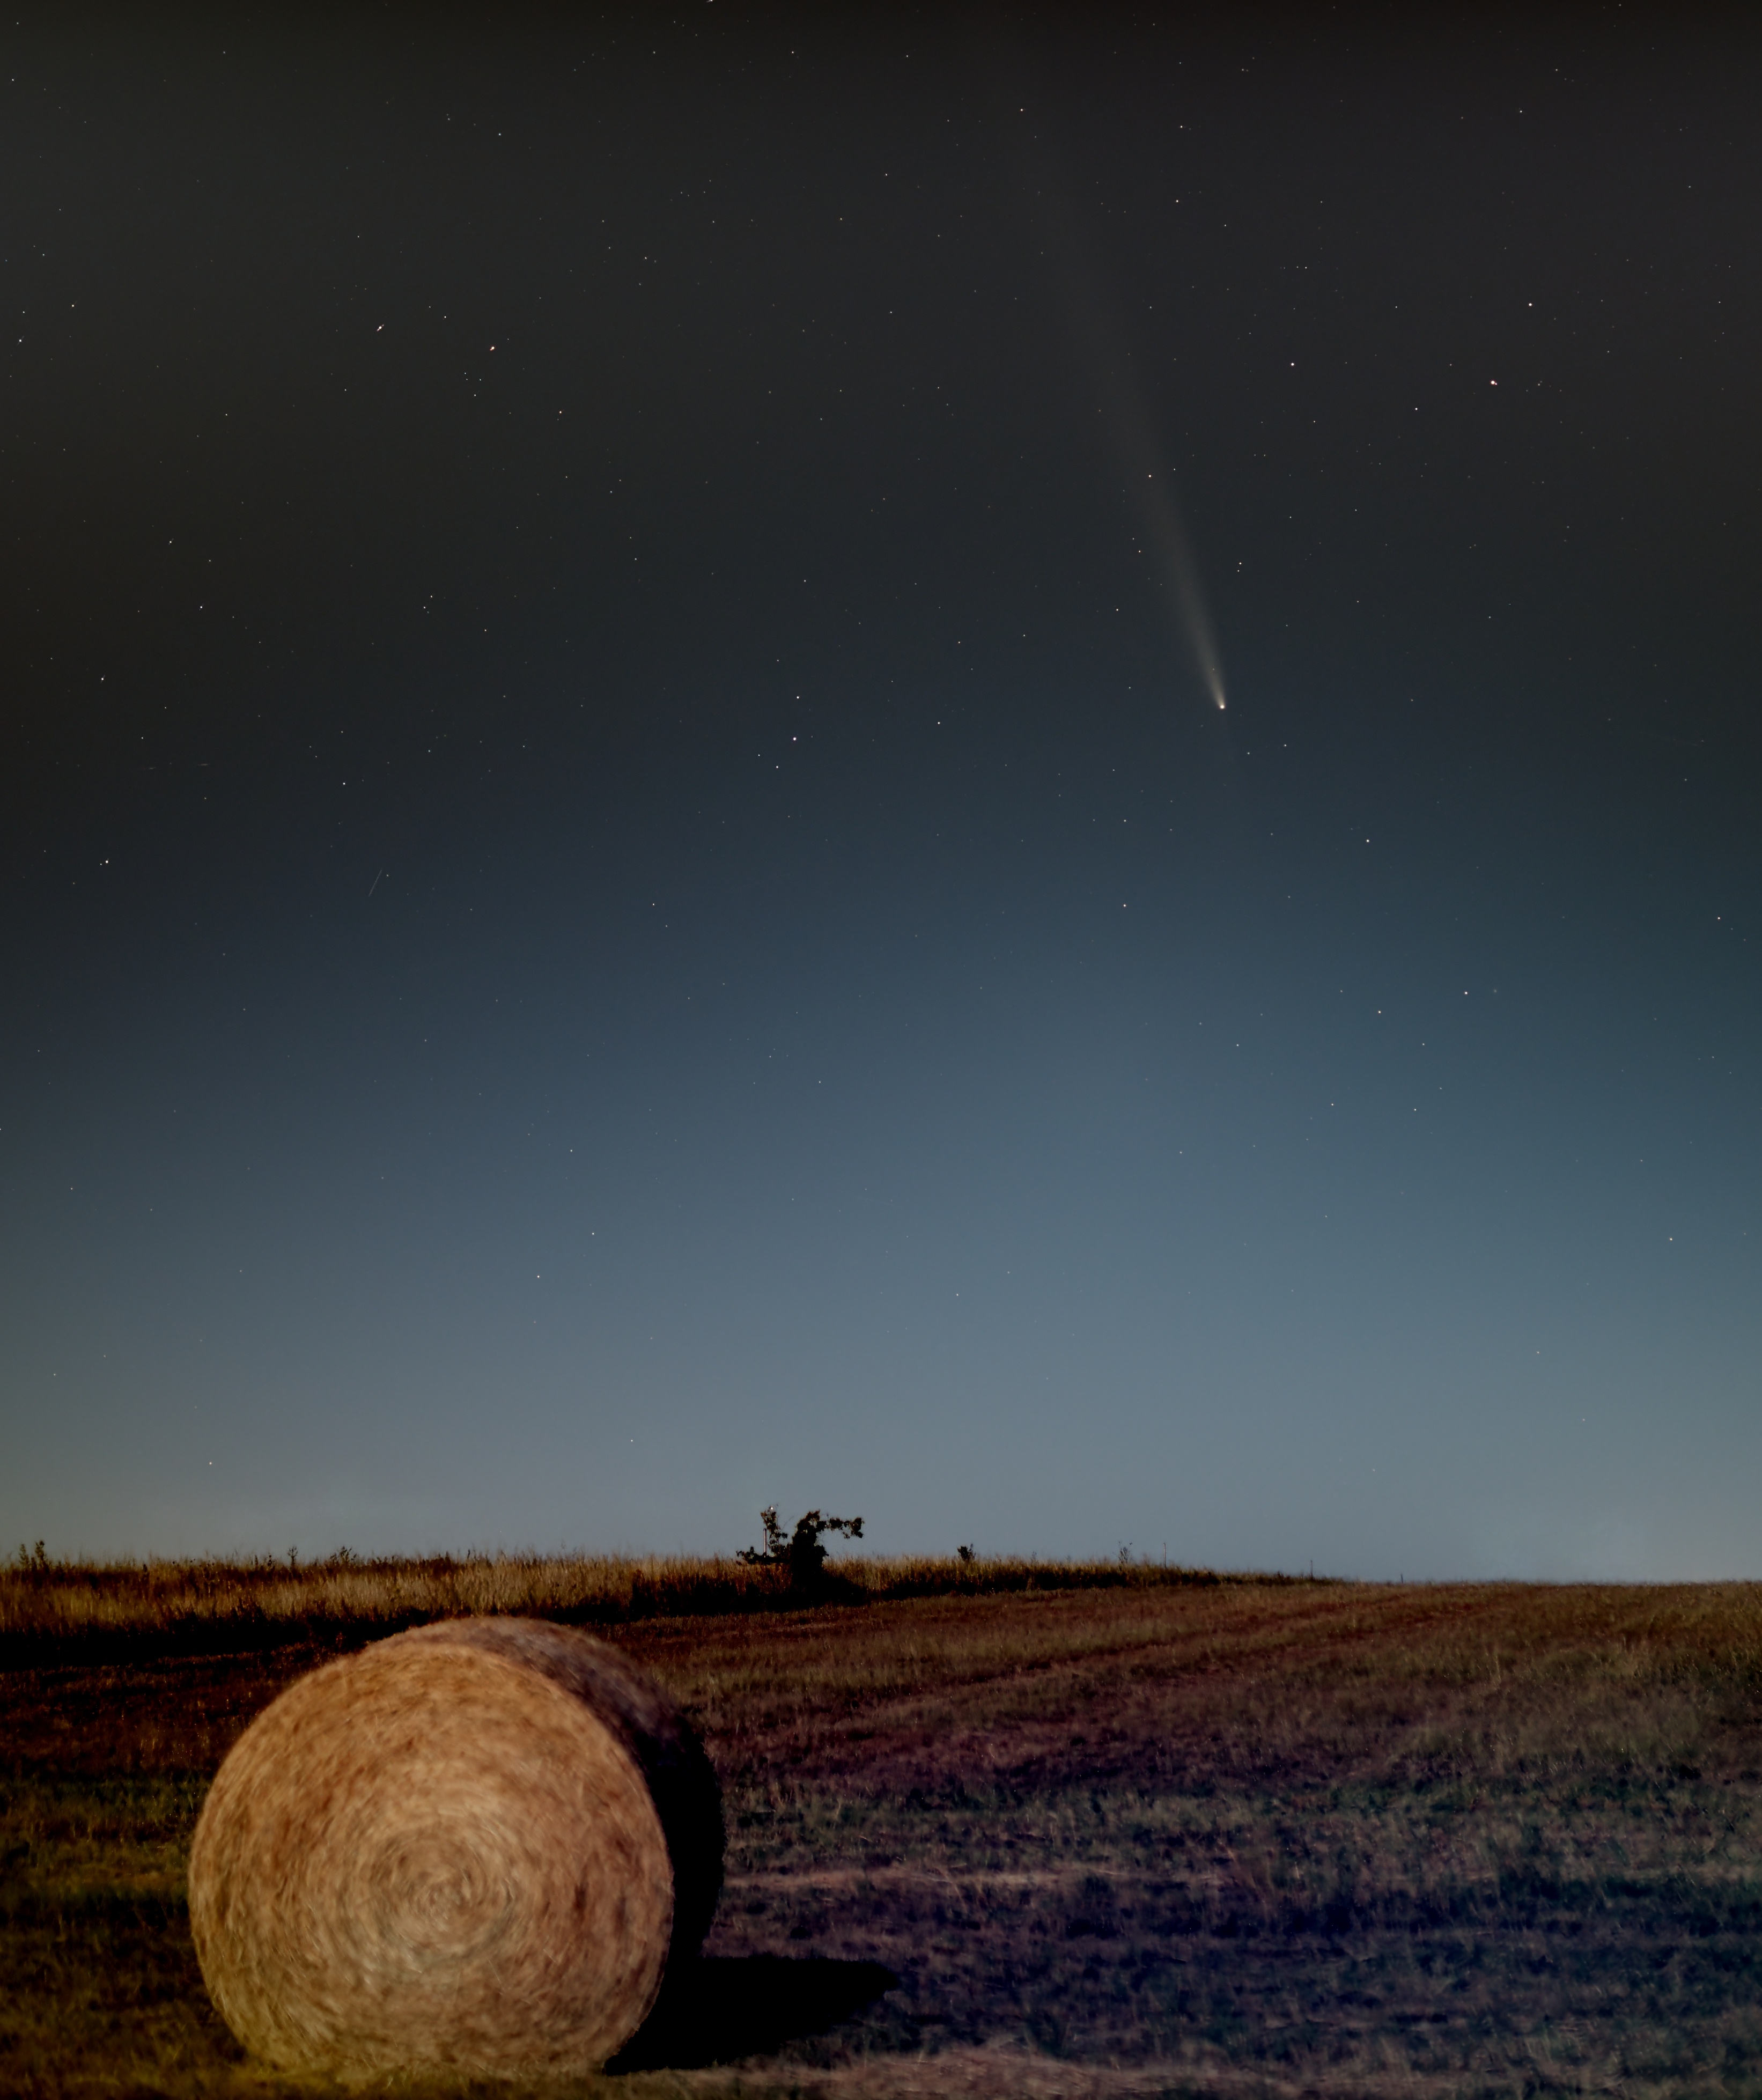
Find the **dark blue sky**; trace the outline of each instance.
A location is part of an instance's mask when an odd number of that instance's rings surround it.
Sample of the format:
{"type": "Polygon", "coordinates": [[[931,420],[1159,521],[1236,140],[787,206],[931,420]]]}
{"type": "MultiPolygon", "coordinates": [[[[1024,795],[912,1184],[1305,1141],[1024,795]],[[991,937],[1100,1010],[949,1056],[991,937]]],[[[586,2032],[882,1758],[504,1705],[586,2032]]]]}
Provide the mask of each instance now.
{"type": "Polygon", "coordinates": [[[1611,9],[1408,18],[1234,14],[1223,30],[1146,11],[757,12],[718,0],[681,11],[74,15],[6,33],[0,435],[7,483],[0,955],[0,1532],[68,1551],[731,1548],[754,1538],[760,1503],[862,1511],[875,1549],[1103,1553],[1378,1574],[1758,1575],[1757,560],[1762,548],[1756,32],[1738,15],[1611,9]],[[1195,610],[1208,620],[1229,699],[1220,712],[1195,662],[1195,610]]]}

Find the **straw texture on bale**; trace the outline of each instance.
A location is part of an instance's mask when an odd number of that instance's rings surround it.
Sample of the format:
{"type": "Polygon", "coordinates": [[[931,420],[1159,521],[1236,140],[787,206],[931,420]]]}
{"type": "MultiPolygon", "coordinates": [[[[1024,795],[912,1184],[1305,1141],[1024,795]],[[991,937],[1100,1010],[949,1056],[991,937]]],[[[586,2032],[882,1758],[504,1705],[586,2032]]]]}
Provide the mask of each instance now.
{"type": "Polygon", "coordinates": [[[391,1638],[300,1679],[254,1721],[224,1761],[198,1820],[189,1868],[190,1917],[201,1968],[216,2005],[246,2049],[277,2069],[358,2079],[437,2068],[490,2077],[565,2074],[597,2068],[634,2033],[654,2004],[669,1957],[693,1951],[709,1926],[722,1880],[722,1826],[715,1779],[700,1745],[663,1692],[606,1643],[541,1621],[479,1619],[439,1623],[391,1638]]]}

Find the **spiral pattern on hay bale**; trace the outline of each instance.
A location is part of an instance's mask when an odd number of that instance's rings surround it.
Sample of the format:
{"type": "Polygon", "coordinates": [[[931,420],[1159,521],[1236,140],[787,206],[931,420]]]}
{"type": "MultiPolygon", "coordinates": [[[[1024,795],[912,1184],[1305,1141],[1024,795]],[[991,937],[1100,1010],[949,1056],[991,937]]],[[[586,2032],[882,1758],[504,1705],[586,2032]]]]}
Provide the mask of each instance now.
{"type": "Polygon", "coordinates": [[[253,1723],[223,1763],[199,1818],[188,1869],[191,1923],[203,1975],[217,2007],[247,2049],[276,2068],[355,2079],[433,2069],[491,2076],[562,2075],[597,2068],[637,2031],[654,2002],[670,1956],[694,1950],[708,1926],[721,1882],[722,1833],[716,1781],[702,1750],[664,1693],[605,1643],[540,1621],[482,1619],[439,1623],[385,1640],[298,1679],[253,1723]]]}

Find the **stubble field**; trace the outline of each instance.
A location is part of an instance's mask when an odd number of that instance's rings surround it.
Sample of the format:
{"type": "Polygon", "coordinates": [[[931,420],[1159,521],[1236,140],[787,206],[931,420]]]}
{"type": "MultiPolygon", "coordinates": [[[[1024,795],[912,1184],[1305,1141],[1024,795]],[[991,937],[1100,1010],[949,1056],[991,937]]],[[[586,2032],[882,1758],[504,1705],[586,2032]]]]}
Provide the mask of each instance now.
{"type": "Polygon", "coordinates": [[[441,1608],[549,1608],[598,1628],[663,1679],[696,1720],[723,1781],[729,1877],[709,1945],[598,2092],[899,2094],[1755,2094],[1762,2088],[1762,1591],[1750,1585],[1671,1589],[1391,1586],[1208,1580],[1161,1570],[943,1569],[871,1563],[852,1568],[854,1601],[796,1611],[700,1570],[691,1615],[606,1598],[550,1564],[510,1564],[448,1603],[410,1571],[333,1571],[275,1606],[196,1573],[152,1594],[39,1569],[0,1582],[0,2089],[12,2093],[258,2094],[296,2089],[250,2067],[208,2005],[188,1941],[183,1882],[191,1831],[208,1780],[236,1734],[291,1677],[358,1641],[441,1608]]]}

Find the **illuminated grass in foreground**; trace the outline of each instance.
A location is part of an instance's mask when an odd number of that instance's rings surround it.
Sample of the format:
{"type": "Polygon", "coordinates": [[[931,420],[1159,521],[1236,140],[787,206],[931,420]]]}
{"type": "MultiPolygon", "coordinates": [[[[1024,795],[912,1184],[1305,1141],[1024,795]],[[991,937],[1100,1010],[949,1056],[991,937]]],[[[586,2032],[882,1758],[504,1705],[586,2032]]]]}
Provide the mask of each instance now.
{"type": "MultiPolygon", "coordinates": [[[[1751,1585],[1663,1589],[1132,1582],[925,1595],[851,1605],[634,1618],[607,1635],[660,1674],[696,1719],[722,1779],[730,1826],[729,1877],[691,2024],[660,2036],[607,2091],[1293,2094],[1741,2093],[1762,2089],[1762,1592],[1751,1585]],[[832,2006],[856,1963],[885,1965],[900,1983],[819,2035],[803,2008],[832,2006]]],[[[206,2004],[188,1948],[182,1882],[189,1834],[207,1778],[251,1714],[348,1633],[339,1617],[327,1638],[215,1654],[139,1652],[113,1662],[16,1664],[0,1676],[0,1856],[7,1860],[0,1977],[0,2088],[10,2092],[263,2093],[206,2004]]]]}

